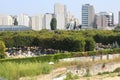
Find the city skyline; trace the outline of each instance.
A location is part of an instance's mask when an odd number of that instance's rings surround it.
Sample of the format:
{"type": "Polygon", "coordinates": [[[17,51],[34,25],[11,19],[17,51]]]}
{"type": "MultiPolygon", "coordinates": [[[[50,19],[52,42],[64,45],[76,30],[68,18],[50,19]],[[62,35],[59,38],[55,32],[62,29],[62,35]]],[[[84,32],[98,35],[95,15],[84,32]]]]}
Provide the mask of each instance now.
{"type": "Polygon", "coordinates": [[[104,12],[104,11],[107,12],[113,12],[115,16],[115,23],[119,22],[118,21],[118,12],[120,11],[120,7],[119,3],[120,1],[117,0],[116,2],[111,0],[107,0],[103,1],[99,0],[96,1],[92,0],[81,0],[77,1],[73,0],[75,1],[71,0],[73,1],[68,0],[64,1],[66,0],[55,1],[57,0],[51,0],[37,1],[29,0],[19,1],[15,0],[13,1],[7,0],[7,1],[5,0],[1,2],[0,9],[0,14],[4,14],[17,15],[21,13],[25,13],[31,15],[37,14],[40,13],[44,14],[45,13],[54,13],[54,5],[55,3],[59,3],[63,4],[67,6],[67,10],[71,12],[74,16],[80,20],[81,23],[81,8],[83,4],[87,4],[88,3],[94,6],[95,12],[95,13],[104,12]]]}

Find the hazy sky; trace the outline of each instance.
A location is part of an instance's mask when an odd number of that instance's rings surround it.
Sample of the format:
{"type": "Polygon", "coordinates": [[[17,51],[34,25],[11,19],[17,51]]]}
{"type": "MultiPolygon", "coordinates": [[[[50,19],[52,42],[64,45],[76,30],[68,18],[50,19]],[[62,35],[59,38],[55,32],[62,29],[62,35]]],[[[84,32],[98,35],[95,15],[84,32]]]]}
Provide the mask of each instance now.
{"type": "Polygon", "coordinates": [[[114,14],[115,18],[115,22],[119,22],[117,21],[118,19],[118,11],[120,11],[120,0],[1,0],[0,5],[0,14],[4,13],[8,14],[15,15],[22,13],[26,13],[27,14],[32,15],[40,13],[53,13],[54,11],[54,3],[58,3],[65,4],[67,6],[67,10],[71,12],[74,16],[81,20],[81,8],[82,4],[84,4],[88,3],[94,6],[95,10],[96,13],[106,11],[115,13],[114,14]]]}

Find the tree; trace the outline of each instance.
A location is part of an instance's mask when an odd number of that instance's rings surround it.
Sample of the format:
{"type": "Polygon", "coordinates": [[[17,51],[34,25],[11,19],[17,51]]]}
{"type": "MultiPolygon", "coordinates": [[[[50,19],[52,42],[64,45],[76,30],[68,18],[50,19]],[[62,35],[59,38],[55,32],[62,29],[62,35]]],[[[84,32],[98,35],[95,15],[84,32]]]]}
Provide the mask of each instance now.
{"type": "Polygon", "coordinates": [[[15,17],[14,24],[16,27],[18,24],[18,22],[16,18],[15,17]]]}
{"type": "Polygon", "coordinates": [[[3,41],[0,41],[0,58],[5,58],[6,54],[5,53],[5,49],[6,49],[5,45],[3,41]]]}
{"type": "Polygon", "coordinates": [[[50,23],[51,29],[52,30],[56,30],[57,22],[56,18],[52,18],[50,23]]]}
{"type": "Polygon", "coordinates": [[[85,51],[93,51],[95,47],[95,42],[93,38],[86,38],[85,43],[86,41],[85,47],[85,51]]]}

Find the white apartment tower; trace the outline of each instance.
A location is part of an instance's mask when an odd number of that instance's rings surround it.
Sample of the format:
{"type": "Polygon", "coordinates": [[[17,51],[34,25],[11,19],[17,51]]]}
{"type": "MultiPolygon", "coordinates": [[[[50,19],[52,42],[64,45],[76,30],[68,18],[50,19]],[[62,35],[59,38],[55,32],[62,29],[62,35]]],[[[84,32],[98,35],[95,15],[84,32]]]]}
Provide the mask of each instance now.
{"type": "Polygon", "coordinates": [[[30,27],[30,17],[28,15],[24,14],[21,14],[17,16],[18,25],[22,25],[25,26],[30,27]]]}
{"type": "Polygon", "coordinates": [[[51,30],[51,28],[50,24],[53,17],[53,14],[47,13],[46,13],[44,17],[44,25],[43,29],[46,29],[51,30]]]}
{"type": "Polygon", "coordinates": [[[94,12],[94,7],[92,5],[88,4],[84,4],[83,6],[82,4],[82,29],[92,29],[94,26],[94,18],[95,20],[94,15],[95,17],[94,12]]]}
{"type": "Polygon", "coordinates": [[[55,17],[57,21],[57,29],[62,30],[67,29],[65,28],[66,24],[66,17],[67,11],[66,10],[66,6],[58,3],[57,2],[54,6],[54,11],[55,17]]]}
{"type": "Polygon", "coordinates": [[[5,14],[0,14],[0,25],[13,25],[14,21],[12,17],[12,16],[5,14]]]}
{"type": "Polygon", "coordinates": [[[42,14],[37,14],[39,15],[32,16],[32,29],[38,31],[43,29],[44,27],[44,22],[43,24],[44,20],[44,15],[42,14]]]}

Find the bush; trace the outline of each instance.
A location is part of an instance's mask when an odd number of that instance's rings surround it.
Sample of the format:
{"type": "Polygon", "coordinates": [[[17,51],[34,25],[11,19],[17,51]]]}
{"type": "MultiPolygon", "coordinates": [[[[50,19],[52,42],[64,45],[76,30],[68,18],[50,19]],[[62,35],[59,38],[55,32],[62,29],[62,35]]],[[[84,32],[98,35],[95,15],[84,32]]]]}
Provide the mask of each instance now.
{"type": "Polygon", "coordinates": [[[5,58],[6,54],[5,53],[5,49],[6,49],[5,45],[3,41],[0,41],[0,59],[3,58],[5,58]]]}
{"type": "Polygon", "coordinates": [[[118,68],[117,68],[112,72],[120,72],[120,67],[118,68]]]}
{"type": "Polygon", "coordinates": [[[70,72],[69,71],[66,75],[66,78],[63,80],[74,80],[79,78],[79,76],[75,75],[74,75],[70,72]]]}

